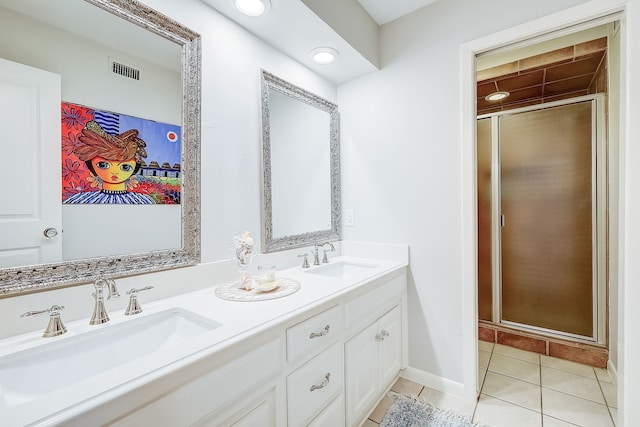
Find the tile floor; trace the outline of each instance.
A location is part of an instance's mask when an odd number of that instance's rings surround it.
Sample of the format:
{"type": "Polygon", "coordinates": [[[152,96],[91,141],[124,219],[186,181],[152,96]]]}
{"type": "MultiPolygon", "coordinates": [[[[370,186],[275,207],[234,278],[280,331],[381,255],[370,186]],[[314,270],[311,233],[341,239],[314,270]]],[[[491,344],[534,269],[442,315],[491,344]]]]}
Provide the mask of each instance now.
{"type": "MultiPolygon", "coordinates": [[[[520,350],[502,345],[479,341],[479,369],[481,394],[477,403],[469,403],[457,398],[402,378],[393,385],[391,390],[398,393],[417,395],[439,407],[466,414],[475,421],[481,421],[499,427],[558,427],[575,426],[614,427],[617,414],[616,388],[606,370],[520,350]]],[[[375,427],[381,422],[394,397],[387,395],[369,416],[363,427],[375,427]]]]}

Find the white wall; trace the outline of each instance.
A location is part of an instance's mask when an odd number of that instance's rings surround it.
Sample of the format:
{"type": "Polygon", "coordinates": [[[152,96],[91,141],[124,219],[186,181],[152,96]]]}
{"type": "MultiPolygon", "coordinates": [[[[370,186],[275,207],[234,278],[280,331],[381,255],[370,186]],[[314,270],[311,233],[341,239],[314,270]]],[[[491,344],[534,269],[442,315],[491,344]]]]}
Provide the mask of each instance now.
{"type": "MultiPolygon", "coordinates": [[[[618,310],[619,286],[620,286],[618,273],[619,243],[618,232],[619,234],[620,198],[619,184],[620,172],[619,160],[620,152],[620,137],[619,126],[611,125],[609,129],[609,187],[610,191],[609,222],[610,231],[609,244],[609,298],[608,302],[609,310],[609,356],[612,367],[617,371],[619,367],[619,354],[618,350],[619,334],[618,310]]],[[[611,124],[618,124],[620,120],[620,52],[621,34],[618,26],[618,30],[611,29],[608,52],[609,82],[609,98],[608,119],[611,124]]]]}
{"type": "Polygon", "coordinates": [[[0,57],[62,75],[62,100],[101,109],[178,125],[181,123],[181,105],[182,91],[180,77],[175,68],[179,66],[181,60],[180,49],[171,42],[167,42],[168,51],[175,50],[175,62],[169,65],[175,69],[165,68],[124,52],[79,36],[3,8],[0,14],[0,57]],[[136,82],[110,75],[108,71],[108,57],[114,57],[126,64],[142,68],[142,82],[136,82]],[[145,102],[132,103],[128,101],[132,96],[145,102]],[[160,86],[164,90],[156,90],[160,86]]]}
{"type": "Polygon", "coordinates": [[[409,294],[410,344],[410,366],[458,382],[463,383],[462,264],[462,177],[459,92],[460,82],[459,51],[463,43],[579,3],[575,0],[518,2],[496,0],[481,2],[466,0],[462,1],[441,1],[382,27],[380,40],[382,67],[380,72],[340,86],[339,95],[342,123],[343,207],[355,209],[357,222],[354,228],[345,228],[344,240],[377,239],[382,242],[406,242],[410,244],[412,281],[409,294]]]}

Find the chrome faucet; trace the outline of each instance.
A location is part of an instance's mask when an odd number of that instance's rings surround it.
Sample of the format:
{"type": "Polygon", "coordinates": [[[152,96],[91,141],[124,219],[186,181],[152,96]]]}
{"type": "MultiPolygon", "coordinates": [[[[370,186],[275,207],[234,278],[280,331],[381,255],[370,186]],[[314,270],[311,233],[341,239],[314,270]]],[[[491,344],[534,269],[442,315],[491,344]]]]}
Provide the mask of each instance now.
{"type": "Polygon", "coordinates": [[[107,313],[104,303],[104,297],[103,293],[106,286],[108,294],[107,298],[108,300],[120,297],[120,295],[118,291],[114,279],[108,279],[100,278],[94,282],[95,291],[92,295],[95,300],[95,304],[94,309],[90,323],[92,325],[102,324],[107,322],[110,320],[107,313]]]}
{"type": "Polygon", "coordinates": [[[43,337],[54,337],[66,333],[67,329],[64,325],[60,317],[60,311],[66,307],[57,305],[54,305],[47,309],[34,311],[30,311],[22,314],[20,317],[26,317],[35,316],[47,313],[50,315],[49,322],[43,334],[43,337]]]}
{"type": "Polygon", "coordinates": [[[320,244],[315,243],[314,248],[311,252],[313,256],[314,260],[313,261],[313,265],[320,265],[319,254],[319,248],[320,244]]]}
{"type": "Polygon", "coordinates": [[[309,255],[306,253],[296,256],[299,258],[301,257],[303,258],[302,267],[303,268],[309,268],[309,265],[307,257],[309,255]]]}
{"type": "Polygon", "coordinates": [[[327,242],[323,244],[323,246],[328,244],[330,248],[331,249],[324,249],[323,252],[323,258],[322,263],[328,263],[329,261],[327,256],[327,252],[330,251],[332,252],[335,251],[335,248],[333,244],[329,242],[327,242]]]}
{"type": "Polygon", "coordinates": [[[323,256],[322,263],[328,263],[329,261],[327,256],[327,252],[330,251],[335,251],[335,249],[334,245],[330,242],[324,242],[320,243],[316,243],[314,246],[314,250],[312,252],[314,259],[313,265],[320,265],[319,254],[319,249],[325,246],[325,245],[329,245],[331,249],[326,249],[322,252],[324,252],[323,256]]]}
{"type": "Polygon", "coordinates": [[[138,292],[149,290],[155,288],[152,286],[147,286],[140,289],[133,288],[127,291],[127,295],[130,295],[130,298],[128,306],[124,314],[128,316],[129,315],[133,315],[138,314],[142,312],[142,308],[139,303],[137,297],[138,292]]]}

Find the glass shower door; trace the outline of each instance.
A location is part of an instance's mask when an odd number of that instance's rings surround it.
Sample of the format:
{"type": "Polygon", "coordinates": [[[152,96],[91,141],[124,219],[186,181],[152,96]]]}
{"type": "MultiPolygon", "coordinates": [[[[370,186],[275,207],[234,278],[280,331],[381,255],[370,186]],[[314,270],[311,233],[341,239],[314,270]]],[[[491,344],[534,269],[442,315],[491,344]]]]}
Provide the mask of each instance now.
{"type": "Polygon", "coordinates": [[[592,102],[584,102],[545,109],[502,116],[499,123],[501,211],[504,221],[501,231],[502,289],[501,298],[501,316],[504,321],[589,337],[594,335],[593,198],[594,144],[592,121],[592,102]]]}
{"type": "Polygon", "coordinates": [[[491,118],[477,120],[477,184],[478,206],[478,311],[479,320],[493,321],[492,272],[492,196],[492,153],[491,118]]]}

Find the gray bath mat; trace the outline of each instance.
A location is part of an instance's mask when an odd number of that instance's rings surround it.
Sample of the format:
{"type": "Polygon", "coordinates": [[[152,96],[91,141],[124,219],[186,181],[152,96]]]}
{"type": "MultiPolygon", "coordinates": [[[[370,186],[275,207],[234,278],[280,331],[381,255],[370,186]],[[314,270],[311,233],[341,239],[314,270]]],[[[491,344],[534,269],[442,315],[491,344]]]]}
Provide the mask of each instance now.
{"type": "Polygon", "coordinates": [[[380,424],[380,427],[491,427],[490,425],[478,422],[474,423],[470,421],[468,416],[448,410],[439,409],[430,403],[422,400],[418,396],[409,397],[397,393],[395,402],[391,406],[380,424]]]}

